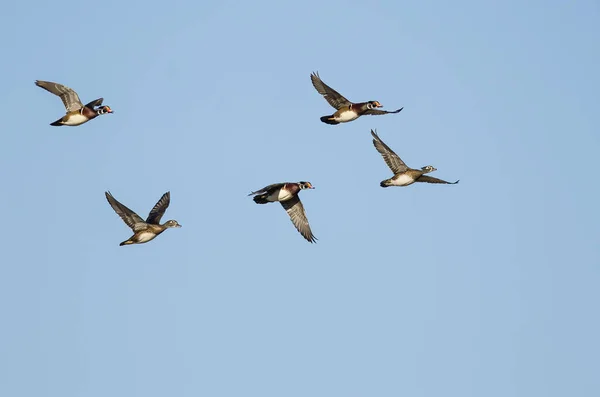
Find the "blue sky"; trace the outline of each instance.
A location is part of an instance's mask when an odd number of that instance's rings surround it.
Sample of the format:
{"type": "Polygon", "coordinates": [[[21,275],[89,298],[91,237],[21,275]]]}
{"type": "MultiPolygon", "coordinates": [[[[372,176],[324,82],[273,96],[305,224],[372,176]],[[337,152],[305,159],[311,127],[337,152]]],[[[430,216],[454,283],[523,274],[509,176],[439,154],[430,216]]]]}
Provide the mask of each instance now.
{"type": "Polygon", "coordinates": [[[600,6],[594,1],[414,2],[379,1],[281,2],[119,2],[110,0],[96,3],[9,2],[0,16],[3,85],[0,163],[3,187],[0,203],[5,210],[0,271],[0,396],[314,396],[409,396],[413,397],[598,396],[599,390],[600,323],[597,313],[600,254],[597,176],[600,6]],[[171,191],[171,205],[164,217],[182,223],[146,245],[119,247],[132,234],[105,201],[105,190],[144,217],[164,192],[171,191]],[[273,182],[309,180],[317,189],[300,193],[318,244],[309,244],[299,235],[278,203],[258,206],[246,194],[273,182]],[[310,84],[311,71],[351,100],[379,100],[387,110],[405,106],[401,114],[363,118],[334,128],[318,121],[333,110],[310,84]],[[36,79],[60,82],[75,89],[85,103],[101,96],[116,112],[75,128],[48,126],[65,112],[59,99],[33,85],[36,79]],[[434,165],[436,178],[462,181],[457,185],[415,185],[405,188],[379,188],[379,182],[392,174],[371,144],[371,128],[411,166],[434,165]]]}

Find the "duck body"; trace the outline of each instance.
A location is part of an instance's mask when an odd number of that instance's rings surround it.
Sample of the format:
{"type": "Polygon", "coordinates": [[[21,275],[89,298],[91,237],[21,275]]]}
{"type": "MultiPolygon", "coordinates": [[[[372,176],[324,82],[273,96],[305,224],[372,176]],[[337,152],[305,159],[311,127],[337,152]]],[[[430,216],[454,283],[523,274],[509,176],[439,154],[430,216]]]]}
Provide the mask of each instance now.
{"type": "Polygon", "coordinates": [[[346,123],[355,120],[365,113],[367,110],[375,108],[379,103],[375,101],[371,102],[351,104],[343,107],[338,110],[333,114],[328,116],[324,116],[319,119],[326,124],[334,125],[342,123],[346,123]]]}
{"type": "Polygon", "coordinates": [[[128,240],[124,241],[119,244],[120,246],[132,244],[141,244],[146,243],[154,239],[160,234],[168,228],[162,225],[147,225],[148,226],[146,229],[140,230],[134,233],[128,240]]]}
{"type": "Polygon", "coordinates": [[[281,183],[270,185],[260,190],[262,192],[252,198],[258,204],[266,204],[272,202],[281,202],[289,200],[296,196],[301,189],[298,183],[281,183]]]}
{"type": "Polygon", "coordinates": [[[409,171],[417,171],[415,170],[411,170],[400,174],[398,174],[380,183],[380,187],[399,186],[408,186],[414,183],[420,175],[414,175],[419,173],[411,172],[409,171]]]}
{"type": "Polygon", "coordinates": [[[95,109],[91,108],[86,105],[79,110],[73,112],[69,112],[64,116],[49,125],[56,126],[78,126],[83,124],[93,119],[102,114],[108,113],[112,113],[112,110],[111,110],[105,106],[95,109]]]}

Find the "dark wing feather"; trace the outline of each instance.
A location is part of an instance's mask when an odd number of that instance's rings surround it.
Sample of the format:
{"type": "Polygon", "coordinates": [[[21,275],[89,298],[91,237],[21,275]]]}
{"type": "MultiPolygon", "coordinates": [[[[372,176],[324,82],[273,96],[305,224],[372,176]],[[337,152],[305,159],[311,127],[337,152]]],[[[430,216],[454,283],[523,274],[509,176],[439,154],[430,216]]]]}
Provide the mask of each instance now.
{"type": "Polygon", "coordinates": [[[274,183],[276,184],[272,184],[265,187],[256,191],[254,191],[248,194],[248,196],[267,193],[267,192],[276,188],[282,187],[286,184],[284,183],[274,183]]]}
{"type": "Polygon", "coordinates": [[[110,192],[105,192],[106,197],[109,203],[113,209],[121,218],[132,230],[137,231],[145,227],[145,223],[143,219],[138,215],[127,207],[119,202],[114,198],[110,192]]]}
{"type": "Polygon", "coordinates": [[[434,183],[437,184],[456,184],[460,181],[458,180],[454,182],[448,182],[434,177],[423,175],[421,177],[416,180],[416,182],[434,183]]]}
{"type": "Polygon", "coordinates": [[[103,101],[103,98],[99,98],[93,101],[92,101],[85,105],[87,107],[93,109],[97,106],[98,106],[102,105],[103,101]]]}
{"type": "Polygon", "coordinates": [[[399,109],[394,111],[388,111],[376,109],[370,109],[364,112],[363,115],[376,115],[391,114],[398,113],[403,110],[403,107],[399,109]]]}
{"type": "Polygon", "coordinates": [[[316,237],[312,233],[309,223],[307,219],[303,205],[298,196],[294,196],[293,198],[286,201],[281,202],[281,204],[288,214],[292,222],[298,231],[306,240],[312,243],[316,242],[316,237]]]}
{"type": "Polygon", "coordinates": [[[83,106],[78,95],[75,91],[70,88],[60,84],[52,82],[36,80],[35,84],[40,87],[60,97],[67,111],[68,112],[75,111],[81,109],[83,106]]]}
{"type": "Polygon", "coordinates": [[[370,130],[373,137],[373,143],[376,149],[382,156],[384,160],[393,173],[396,174],[404,172],[408,169],[407,165],[403,162],[401,158],[382,141],[374,130],[370,130]]]}
{"type": "Polygon", "coordinates": [[[146,223],[159,225],[161,219],[164,214],[170,203],[170,192],[166,192],[155,205],[149,214],[146,220],[146,223]]]}
{"type": "Polygon", "coordinates": [[[312,83],[315,88],[320,94],[324,96],[328,103],[337,110],[344,106],[348,106],[352,103],[336,91],[324,83],[320,78],[318,74],[313,72],[311,75],[311,79],[312,83]]]}

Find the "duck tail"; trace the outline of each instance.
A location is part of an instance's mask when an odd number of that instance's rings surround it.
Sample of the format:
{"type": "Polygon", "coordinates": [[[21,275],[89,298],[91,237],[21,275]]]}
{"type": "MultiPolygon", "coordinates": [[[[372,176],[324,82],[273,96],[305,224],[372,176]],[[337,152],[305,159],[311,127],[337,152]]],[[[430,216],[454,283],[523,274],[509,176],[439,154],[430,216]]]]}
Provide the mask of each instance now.
{"type": "Polygon", "coordinates": [[[332,125],[336,125],[340,123],[334,120],[332,115],[328,116],[324,116],[319,119],[324,123],[332,125]]]}
{"type": "Polygon", "coordinates": [[[56,121],[52,123],[49,124],[52,126],[61,126],[62,124],[62,119],[63,118],[59,119],[56,121]]]}
{"type": "Polygon", "coordinates": [[[121,246],[133,244],[133,241],[129,240],[127,240],[122,242],[118,245],[121,246]]]}

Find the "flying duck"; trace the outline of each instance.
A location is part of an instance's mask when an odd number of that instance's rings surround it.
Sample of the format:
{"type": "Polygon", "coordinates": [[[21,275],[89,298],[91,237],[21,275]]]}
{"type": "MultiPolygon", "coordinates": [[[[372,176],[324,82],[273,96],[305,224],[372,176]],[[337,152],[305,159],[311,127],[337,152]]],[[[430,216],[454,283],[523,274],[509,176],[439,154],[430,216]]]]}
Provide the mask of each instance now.
{"type": "Polygon", "coordinates": [[[320,78],[318,73],[313,72],[310,77],[313,85],[319,94],[323,95],[326,100],[337,111],[333,114],[328,116],[324,116],[319,119],[326,124],[335,125],[352,121],[363,115],[379,115],[395,113],[399,113],[403,108],[393,111],[380,110],[376,109],[383,106],[377,101],[372,101],[356,103],[351,102],[336,91],[324,83],[320,78]]]}
{"type": "Polygon", "coordinates": [[[152,240],[168,228],[177,227],[182,227],[176,220],[170,220],[160,225],[160,221],[163,215],[170,203],[170,192],[165,193],[156,204],[150,212],[145,222],[138,214],[137,214],[124,205],[117,201],[110,192],[104,192],[109,203],[114,210],[133,231],[135,233],[129,239],[120,243],[119,246],[134,244],[140,244],[148,242],[152,240]]]}
{"type": "Polygon", "coordinates": [[[77,126],[85,123],[99,115],[113,113],[112,109],[108,106],[102,106],[103,98],[97,99],[89,103],[84,106],[76,92],[70,88],[60,84],[52,82],[36,80],[34,84],[60,97],[66,109],[66,115],[49,125],[56,126],[77,126]]]}
{"type": "Polygon", "coordinates": [[[385,188],[391,186],[407,186],[417,182],[444,184],[456,184],[460,181],[449,182],[426,175],[425,174],[430,173],[437,170],[437,169],[430,165],[424,166],[420,170],[409,168],[394,151],[393,151],[380,139],[375,131],[371,130],[371,133],[373,137],[373,143],[376,149],[382,156],[388,166],[395,175],[391,178],[381,181],[380,186],[385,188]]]}
{"type": "Polygon", "coordinates": [[[289,182],[272,184],[251,193],[247,196],[256,195],[252,199],[258,204],[266,204],[270,202],[280,202],[288,214],[292,222],[300,234],[308,241],[313,243],[317,240],[312,233],[303,205],[299,198],[298,193],[303,189],[315,189],[310,182],[301,181],[296,183],[289,182]]]}

